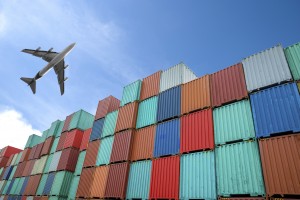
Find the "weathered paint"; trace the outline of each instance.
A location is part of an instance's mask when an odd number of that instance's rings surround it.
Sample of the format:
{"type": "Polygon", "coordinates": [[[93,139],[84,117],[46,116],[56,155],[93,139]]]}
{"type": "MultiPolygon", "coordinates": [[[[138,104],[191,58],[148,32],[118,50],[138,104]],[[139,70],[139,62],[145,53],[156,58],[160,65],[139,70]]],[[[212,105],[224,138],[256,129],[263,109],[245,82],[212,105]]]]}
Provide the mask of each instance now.
{"type": "Polygon", "coordinates": [[[109,164],[110,160],[111,153],[114,139],[114,136],[109,136],[111,137],[107,137],[101,140],[101,143],[98,152],[96,162],[96,166],[104,165],[109,164]]]}
{"type": "Polygon", "coordinates": [[[81,151],[83,152],[80,152],[76,166],[75,170],[74,175],[80,175],[82,171],[84,160],[86,155],[86,151],[81,151]]]}
{"type": "Polygon", "coordinates": [[[112,112],[118,109],[120,104],[120,100],[112,96],[109,96],[105,98],[104,99],[99,101],[95,117],[95,120],[97,120],[101,118],[104,118],[107,114],[108,113],[112,112]]]}
{"type": "Polygon", "coordinates": [[[95,121],[94,121],[91,134],[90,137],[90,139],[88,140],[93,141],[97,139],[100,139],[102,134],[103,127],[105,119],[106,118],[103,118],[99,119],[95,121]]]}
{"type": "Polygon", "coordinates": [[[158,104],[158,96],[156,96],[147,99],[141,102],[140,103],[139,105],[137,118],[136,127],[137,129],[140,128],[156,123],[157,110],[158,104]]]}
{"type": "Polygon", "coordinates": [[[159,71],[147,77],[142,80],[141,91],[140,96],[140,100],[144,100],[153,96],[154,96],[158,95],[159,91],[160,80],[161,72],[163,71],[159,71]]]}
{"type": "Polygon", "coordinates": [[[67,197],[69,192],[70,185],[73,177],[73,173],[65,171],[60,171],[56,173],[53,184],[51,190],[50,195],[54,195],[58,196],[67,197]]]}
{"type": "Polygon", "coordinates": [[[76,198],[76,192],[79,184],[80,176],[73,176],[72,182],[71,182],[69,191],[68,195],[68,199],[71,200],[77,199],[76,198]]]}
{"type": "Polygon", "coordinates": [[[110,113],[108,113],[106,117],[105,118],[105,119],[102,132],[102,138],[105,137],[109,136],[114,134],[116,126],[118,115],[118,110],[117,110],[115,111],[114,111],[110,113]]]}
{"type": "Polygon", "coordinates": [[[285,55],[287,59],[290,69],[294,79],[297,80],[299,80],[300,78],[300,43],[296,43],[284,49],[285,55]]]}
{"type": "Polygon", "coordinates": [[[68,130],[76,129],[85,130],[92,127],[94,120],[94,116],[91,114],[83,110],[80,110],[76,112],[72,115],[72,118],[69,125],[69,129],[68,130]]]}
{"type": "Polygon", "coordinates": [[[121,102],[121,106],[123,106],[129,103],[133,102],[137,100],[139,100],[140,95],[141,83],[142,83],[141,80],[138,80],[128,85],[123,88],[123,92],[121,102]]]}

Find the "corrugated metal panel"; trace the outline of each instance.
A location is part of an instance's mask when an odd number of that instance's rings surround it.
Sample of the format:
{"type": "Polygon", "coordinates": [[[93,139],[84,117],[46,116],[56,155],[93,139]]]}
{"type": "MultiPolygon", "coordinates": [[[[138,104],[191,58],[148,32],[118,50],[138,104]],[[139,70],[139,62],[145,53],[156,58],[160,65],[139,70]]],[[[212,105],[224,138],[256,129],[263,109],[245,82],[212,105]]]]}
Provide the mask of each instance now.
{"type": "Polygon", "coordinates": [[[213,107],[220,106],[226,103],[242,99],[248,96],[248,95],[244,73],[242,63],[237,64],[219,71],[210,75],[211,79],[211,93],[212,105],[213,107]]]}
{"type": "Polygon", "coordinates": [[[27,162],[23,172],[22,175],[23,176],[30,176],[31,172],[36,161],[37,160],[32,160],[27,162]]]}
{"type": "Polygon", "coordinates": [[[300,78],[300,43],[296,43],[296,44],[290,46],[284,49],[285,55],[287,60],[292,74],[294,79],[297,80],[299,80],[300,78]]]}
{"type": "Polygon", "coordinates": [[[47,159],[44,169],[44,173],[48,173],[49,171],[50,165],[52,161],[53,157],[53,154],[50,154],[47,159]]]}
{"type": "Polygon", "coordinates": [[[4,188],[2,192],[2,194],[8,194],[8,192],[7,192],[9,187],[11,183],[11,181],[7,181],[4,188]]]}
{"type": "Polygon", "coordinates": [[[58,133],[59,129],[59,128],[61,121],[59,120],[54,121],[56,122],[52,122],[51,126],[48,132],[47,137],[54,136],[55,138],[58,133]]]}
{"type": "Polygon", "coordinates": [[[18,153],[22,151],[22,150],[11,146],[7,146],[5,147],[1,150],[0,157],[10,157],[10,156],[18,153]]]}
{"type": "Polygon", "coordinates": [[[33,146],[28,157],[28,160],[30,160],[34,159],[34,157],[37,146],[33,146]]]}
{"type": "Polygon", "coordinates": [[[83,136],[80,148],[80,151],[86,150],[88,145],[90,136],[92,129],[92,128],[85,130],[83,136]]]}
{"type": "Polygon", "coordinates": [[[48,174],[43,174],[40,181],[36,194],[39,195],[43,195],[43,191],[48,177],[48,174]]]}
{"type": "MultiPolygon", "coordinates": [[[[18,195],[18,193],[16,193],[16,190],[20,180],[20,178],[16,178],[13,185],[12,186],[10,193],[14,195],[18,195]]],[[[0,185],[0,189],[1,191],[1,187],[0,185]]]]}
{"type": "Polygon", "coordinates": [[[158,95],[159,91],[160,83],[160,78],[162,71],[159,71],[147,77],[142,80],[141,91],[140,96],[140,100],[143,100],[148,98],[154,96],[158,95]]]}
{"type": "MultiPolygon", "coordinates": [[[[224,197],[226,198],[219,197],[218,200],[265,200],[265,198],[263,197],[224,197]]],[[[283,200],[285,199],[283,198],[279,198],[283,200]]],[[[278,198],[277,200],[279,200],[278,198]]],[[[291,198],[290,200],[292,200],[291,198]]]]}
{"type": "Polygon", "coordinates": [[[5,157],[1,157],[3,158],[0,158],[0,167],[2,167],[6,166],[6,164],[8,160],[9,159],[5,157]]]}
{"type": "Polygon", "coordinates": [[[16,157],[17,159],[18,154],[14,154],[13,157],[11,164],[11,165],[15,165],[16,157]]]}
{"type": "Polygon", "coordinates": [[[78,197],[90,197],[90,193],[92,184],[93,182],[95,170],[97,168],[84,168],[82,171],[82,175],[81,173],[79,184],[76,195],[78,197]]]}
{"type": "Polygon", "coordinates": [[[151,169],[152,161],[149,160],[145,161],[135,162],[130,165],[130,171],[128,181],[127,193],[126,198],[129,199],[136,199],[136,198],[145,200],[149,198],[150,184],[151,173],[151,169]]]}
{"type": "Polygon", "coordinates": [[[154,96],[156,97],[149,98],[139,103],[137,119],[136,128],[141,128],[156,123],[157,110],[158,104],[158,96],[154,96]]]}
{"type": "Polygon", "coordinates": [[[128,85],[123,88],[123,92],[121,102],[121,106],[123,106],[129,103],[133,102],[137,100],[139,100],[140,95],[141,83],[142,83],[141,80],[138,80],[128,85]]]}
{"type": "Polygon", "coordinates": [[[49,195],[52,187],[55,176],[55,172],[51,173],[49,173],[47,178],[45,186],[43,191],[43,195],[49,195]]]}
{"type": "Polygon", "coordinates": [[[133,130],[128,130],[115,134],[115,138],[113,144],[113,146],[110,158],[110,162],[112,163],[120,161],[125,161],[130,160],[131,153],[131,149],[132,137],[134,133],[133,130]]]}
{"type": "Polygon", "coordinates": [[[76,196],[77,189],[79,184],[80,176],[74,176],[71,183],[68,195],[68,199],[71,200],[75,200],[76,196]]]}
{"type": "Polygon", "coordinates": [[[25,149],[24,149],[21,157],[20,162],[23,162],[28,160],[29,155],[31,151],[31,149],[29,148],[25,149]]]}
{"type": "Polygon", "coordinates": [[[37,135],[33,134],[29,136],[27,142],[25,146],[25,148],[30,148],[34,146],[39,143],[40,143],[41,137],[37,135]]]}
{"type": "Polygon", "coordinates": [[[60,137],[65,123],[65,119],[64,121],[61,121],[57,130],[57,133],[55,137],[60,137]]]}
{"type": "Polygon", "coordinates": [[[8,180],[13,168],[12,166],[8,166],[4,172],[4,173],[2,177],[3,180],[8,180]]]}
{"type": "Polygon", "coordinates": [[[107,137],[101,140],[101,144],[97,155],[96,166],[104,165],[105,164],[109,164],[110,159],[111,155],[112,148],[114,139],[114,136],[109,136],[111,137],[107,137]]]}
{"type": "Polygon", "coordinates": [[[300,94],[300,81],[298,84],[297,82],[299,92],[300,94]]]}
{"type": "Polygon", "coordinates": [[[257,137],[263,137],[270,136],[271,134],[291,131],[296,132],[300,131],[300,98],[298,90],[297,92],[297,87],[295,83],[290,84],[286,84],[270,88],[250,95],[252,109],[255,127],[257,137]]]}
{"type": "Polygon", "coordinates": [[[107,180],[109,169],[109,165],[105,166],[96,167],[95,170],[94,178],[91,187],[91,191],[90,196],[95,198],[96,197],[100,198],[104,198],[105,194],[105,191],[107,180]]]}
{"type": "Polygon", "coordinates": [[[135,131],[135,132],[133,136],[133,142],[131,155],[131,159],[132,161],[145,159],[152,158],[153,156],[154,141],[155,139],[156,126],[155,125],[147,127],[135,131]]]}
{"type": "Polygon", "coordinates": [[[54,139],[50,152],[50,153],[54,153],[56,151],[60,138],[61,137],[58,137],[54,139]]]}
{"type": "Polygon", "coordinates": [[[67,135],[68,132],[65,132],[61,134],[59,141],[57,145],[56,151],[61,151],[63,148],[64,143],[66,139],[67,135]]]}
{"type": "Polygon", "coordinates": [[[81,151],[83,152],[80,152],[76,166],[75,170],[74,175],[80,175],[82,171],[84,160],[86,155],[86,151],[81,151]]]}
{"type": "Polygon", "coordinates": [[[103,118],[101,119],[100,119],[94,122],[92,129],[92,130],[89,141],[93,141],[97,139],[100,139],[102,134],[103,127],[105,119],[103,118]]]}
{"type": "Polygon", "coordinates": [[[176,86],[193,80],[197,78],[195,74],[183,63],[180,63],[166,70],[161,73],[160,84],[160,90],[158,91],[162,92],[166,90],[176,86]]]}
{"type": "Polygon", "coordinates": [[[65,171],[59,171],[61,172],[57,172],[54,179],[53,185],[51,189],[50,195],[54,195],[63,197],[67,197],[69,192],[70,185],[72,181],[73,175],[73,173],[65,171]]]}
{"type": "Polygon", "coordinates": [[[99,101],[95,117],[95,120],[105,117],[107,113],[113,112],[114,111],[118,109],[120,104],[120,100],[112,96],[109,96],[104,99],[99,101]]]}
{"type": "Polygon", "coordinates": [[[91,166],[95,166],[97,157],[98,151],[100,147],[100,140],[95,140],[97,141],[90,142],[87,149],[85,158],[84,163],[84,165],[82,166],[86,167],[91,166]]]}
{"type": "Polygon", "coordinates": [[[41,144],[38,144],[34,155],[34,159],[39,159],[40,157],[41,152],[43,147],[43,143],[39,143],[41,144]]]}
{"type": "Polygon", "coordinates": [[[45,140],[41,153],[41,156],[49,154],[50,151],[54,140],[54,137],[50,137],[45,140]]]}
{"type": "Polygon", "coordinates": [[[14,181],[15,179],[9,181],[11,182],[9,183],[6,191],[6,194],[12,194],[10,193],[13,183],[14,185],[14,181]]]}
{"type": "Polygon", "coordinates": [[[126,196],[127,185],[128,179],[129,167],[129,163],[127,162],[123,163],[110,165],[107,181],[107,183],[105,193],[105,198],[120,198],[124,199],[126,196]]]}
{"type": "Polygon", "coordinates": [[[26,165],[26,162],[22,162],[24,163],[19,163],[17,166],[16,173],[15,171],[14,177],[21,177],[24,169],[26,165]]]}
{"type": "Polygon", "coordinates": [[[57,169],[58,164],[62,153],[62,151],[58,151],[60,152],[55,152],[53,155],[49,168],[49,172],[56,171],[57,169]]]}
{"type": "Polygon", "coordinates": [[[211,107],[210,83],[210,75],[206,75],[202,77],[182,85],[181,102],[181,114],[189,113],[189,112],[200,109],[211,107]]]}
{"type": "Polygon", "coordinates": [[[20,160],[23,154],[23,151],[19,153],[16,159],[15,163],[16,165],[20,163],[20,160]]]}
{"type": "Polygon", "coordinates": [[[33,175],[35,176],[30,176],[28,182],[27,186],[24,192],[25,195],[35,195],[41,178],[41,175],[33,175]]]}
{"type": "Polygon", "coordinates": [[[216,190],[216,183],[215,164],[214,151],[204,151],[196,153],[189,154],[185,154],[181,156],[180,163],[180,199],[217,199],[216,190]]]}
{"type": "Polygon", "coordinates": [[[21,177],[23,178],[20,178],[19,182],[15,191],[16,194],[21,195],[22,194],[21,191],[23,185],[25,180],[25,177],[21,177]]]}
{"type": "Polygon", "coordinates": [[[214,126],[215,144],[224,144],[224,143],[241,139],[247,139],[255,137],[254,123],[253,121],[251,108],[249,100],[243,100],[214,109],[213,114],[214,122],[214,126]]]}
{"type": "Polygon", "coordinates": [[[180,160],[179,156],[170,156],[172,157],[167,157],[153,160],[152,163],[151,181],[149,198],[157,199],[160,198],[174,199],[178,199],[179,195],[179,187],[180,181],[179,183],[180,171],[180,160]]]}
{"type": "Polygon", "coordinates": [[[214,149],[214,137],[212,109],[207,109],[201,111],[195,112],[181,117],[180,122],[181,123],[180,128],[181,128],[180,133],[180,153],[195,151],[197,150],[214,149]]]}
{"type": "Polygon", "coordinates": [[[13,166],[12,169],[11,174],[10,172],[9,180],[12,180],[16,171],[17,167],[18,166],[13,166]]]}
{"type": "Polygon", "coordinates": [[[247,87],[248,91],[251,91],[268,86],[273,84],[292,79],[292,77],[285,57],[283,49],[281,45],[276,46],[258,53],[246,58],[242,61],[244,69],[247,87]]]}
{"type": "Polygon", "coordinates": [[[159,94],[158,99],[158,103],[157,120],[158,122],[161,121],[178,116],[180,115],[181,99],[181,86],[177,86],[177,87],[172,88],[165,91],[159,94]]]}
{"type": "Polygon", "coordinates": [[[39,161],[39,164],[36,170],[36,174],[40,174],[43,173],[45,167],[48,157],[48,155],[41,157],[39,161]]]}
{"type": "Polygon", "coordinates": [[[14,156],[15,155],[10,155],[8,160],[6,164],[6,167],[10,166],[13,158],[14,156]]]}
{"type": "Polygon", "coordinates": [[[68,148],[63,150],[57,167],[57,171],[61,171],[61,170],[73,172],[75,171],[76,165],[78,158],[79,154],[79,150],[78,149],[68,148]]]}
{"type": "Polygon", "coordinates": [[[282,194],[286,195],[290,194],[299,195],[300,193],[300,153],[299,149],[300,145],[300,133],[295,135],[291,135],[269,138],[261,140],[259,142],[260,151],[264,177],[267,195],[272,196],[276,194],[282,194]]]}
{"type": "Polygon", "coordinates": [[[108,135],[113,135],[115,131],[117,120],[118,114],[118,110],[117,110],[115,111],[114,111],[110,113],[108,113],[106,117],[105,118],[105,119],[102,132],[102,138],[105,137],[110,136],[108,135]]]}
{"type": "Polygon", "coordinates": [[[69,130],[76,129],[85,130],[91,128],[93,124],[94,120],[94,116],[91,114],[83,110],[79,110],[73,114],[72,119],[69,126],[69,130]]]}
{"type": "Polygon", "coordinates": [[[154,153],[154,157],[158,157],[166,155],[172,155],[177,154],[179,153],[180,145],[180,123],[179,119],[175,119],[175,120],[168,121],[157,125],[155,141],[154,153]]]}
{"type": "Polygon", "coordinates": [[[38,174],[36,172],[39,165],[40,160],[38,159],[37,159],[30,174],[31,175],[33,175],[38,174]]]}
{"type": "Polygon", "coordinates": [[[136,126],[136,121],[138,108],[138,104],[139,103],[135,102],[126,105],[120,108],[119,111],[118,116],[117,123],[115,131],[117,132],[128,129],[137,127],[136,126]]]}
{"type": "Polygon", "coordinates": [[[262,173],[259,153],[258,149],[258,145],[256,141],[252,141],[250,142],[242,142],[225,145],[216,148],[216,163],[217,181],[218,195],[223,196],[227,196],[237,194],[251,194],[251,196],[265,195],[264,183],[262,173]]]}
{"type": "Polygon", "coordinates": [[[64,148],[65,149],[70,147],[78,149],[80,148],[81,143],[83,135],[83,131],[81,130],[75,129],[67,133],[67,135],[63,146],[64,148]]]}
{"type": "Polygon", "coordinates": [[[72,119],[73,114],[70,115],[66,117],[62,131],[63,132],[64,132],[69,130],[69,126],[72,119]]]}

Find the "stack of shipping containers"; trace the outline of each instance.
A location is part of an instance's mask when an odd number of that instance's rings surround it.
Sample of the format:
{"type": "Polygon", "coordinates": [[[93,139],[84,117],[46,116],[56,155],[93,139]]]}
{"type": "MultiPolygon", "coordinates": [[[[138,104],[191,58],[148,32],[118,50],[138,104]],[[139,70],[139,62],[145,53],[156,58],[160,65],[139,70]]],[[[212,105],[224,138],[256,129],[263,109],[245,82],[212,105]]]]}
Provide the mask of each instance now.
{"type": "Polygon", "coordinates": [[[23,151],[8,146],[0,151],[0,200],[5,199],[63,200],[86,199],[217,199],[250,199],[254,200],[282,198],[300,198],[300,94],[300,43],[284,48],[279,45],[245,58],[241,62],[209,75],[198,78],[185,64],[180,63],[164,71],[159,71],[141,80],[136,81],[124,87],[121,101],[112,96],[99,101],[95,117],[85,111],[81,110],[67,117],[65,121],[55,121],[48,130],[44,131],[42,136],[31,135],[23,151]]]}

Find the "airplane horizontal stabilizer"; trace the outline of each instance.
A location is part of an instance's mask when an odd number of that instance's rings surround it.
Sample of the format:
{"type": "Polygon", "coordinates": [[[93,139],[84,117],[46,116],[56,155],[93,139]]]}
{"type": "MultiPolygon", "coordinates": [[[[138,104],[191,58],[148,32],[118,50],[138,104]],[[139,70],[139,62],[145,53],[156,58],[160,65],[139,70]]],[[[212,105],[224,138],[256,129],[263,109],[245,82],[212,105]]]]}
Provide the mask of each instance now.
{"type": "Polygon", "coordinates": [[[30,87],[34,95],[36,92],[36,80],[35,82],[34,78],[29,78],[21,77],[21,80],[28,84],[30,87]]]}

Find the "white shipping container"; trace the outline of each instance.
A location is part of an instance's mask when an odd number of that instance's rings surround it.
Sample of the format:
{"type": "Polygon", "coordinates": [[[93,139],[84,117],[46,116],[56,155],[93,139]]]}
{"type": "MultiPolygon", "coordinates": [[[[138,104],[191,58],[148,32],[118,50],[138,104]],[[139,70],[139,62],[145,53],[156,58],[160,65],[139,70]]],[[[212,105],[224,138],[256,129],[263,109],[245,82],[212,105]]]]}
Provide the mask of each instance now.
{"type": "Polygon", "coordinates": [[[63,151],[58,151],[60,152],[55,152],[53,155],[51,163],[49,168],[49,172],[56,171],[58,165],[62,152],[63,151]]]}

